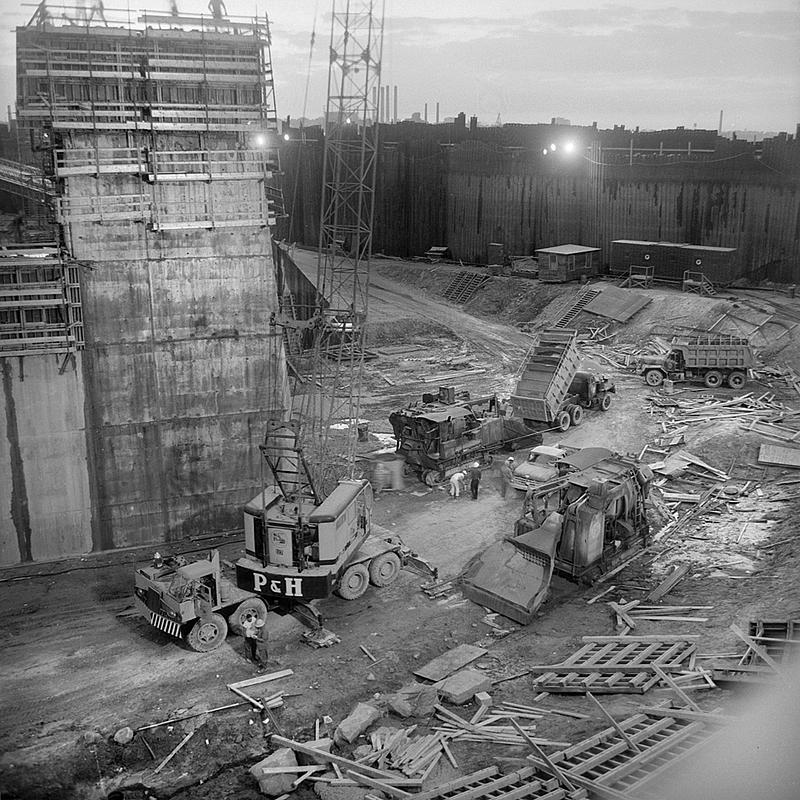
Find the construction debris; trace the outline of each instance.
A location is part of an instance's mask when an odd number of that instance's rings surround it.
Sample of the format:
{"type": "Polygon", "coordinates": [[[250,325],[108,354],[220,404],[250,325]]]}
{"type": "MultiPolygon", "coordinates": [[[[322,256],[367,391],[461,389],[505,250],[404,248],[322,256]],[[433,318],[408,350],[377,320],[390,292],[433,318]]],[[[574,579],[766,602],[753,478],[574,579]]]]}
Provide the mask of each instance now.
{"type": "Polygon", "coordinates": [[[434,684],[440,695],[453,704],[460,705],[470,701],[476,693],[489,691],[492,685],[491,679],[483,673],[475,669],[465,668],[434,684]]]}
{"type": "Polygon", "coordinates": [[[354,710],[337,727],[334,734],[334,741],[338,744],[344,741],[351,743],[362,733],[382,716],[382,712],[373,705],[365,703],[358,703],[354,710]]]}
{"type": "Polygon", "coordinates": [[[533,666],[529,669],[535,676],[532,686],[534,690],[562,693],[643,693],[658,684],[660,679],[654,669],[655,665],[670,672],[694,669],[697,636],[685,635],[665,635],[661,636],[586,636],[581,639],[587,644],[563,662],[551,665],[533,666]]]}
{"type": "Polygon", "coordinates": [[[443,679],[461,669],[468,664],[485,655],[488,651],[483,648],[467,644],[463,644],[442,654],[413,672],[417,677],[435,682],[443,679]]]}

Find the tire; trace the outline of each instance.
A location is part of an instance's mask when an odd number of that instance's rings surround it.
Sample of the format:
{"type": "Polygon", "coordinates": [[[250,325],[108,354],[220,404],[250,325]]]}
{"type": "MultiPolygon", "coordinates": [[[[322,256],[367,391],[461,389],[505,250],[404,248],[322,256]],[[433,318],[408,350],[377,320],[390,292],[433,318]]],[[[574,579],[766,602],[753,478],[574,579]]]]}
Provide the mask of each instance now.
{"type": "Polygon", "coordinates": [[[377,587],[384,587],[389,585],[395,581],[399,575],[401,568],[400,559],[395,552],[386,552],[376,557],[370,562],[368,570],[370,583],[377,587]]]}
{"type": "Polygon", "coordinates": [[[232,631],[238,635],[242,635],[244,631],[244,626],[245,622],[251,619],[259,619],[266,622],[267,610],[267,606],[261,598],[252,597],[244,600],[238,605],[228,619],[228,623],[232,631]]]}
{"type": "Polygon", "coordinates": [[[556,426],[561,432],[565,432],[570,428],[571,421],[569,413],[565,410],[560,412],[557,416],[555,422],[556,422],[556,426]]]}
{"type": "Polygon", "coordinates": [[[581,424],[583,420],[583,416],[584,412],[582,407],[578,405],[573,405],[568,408],[571,424],[576,427],[581,424]]]}
{"type": "Polygon", "coordinates": [[[744,387],[747,379],[745,373],[738,371],[732,371],[727,377],[727,384],[732,389],[738,390],[744,387]]]}
{"type": "Polygon", "coordinates": [[[228,631],[228,625],[223,615],[213,613],[196,620],[186,636],[186,641],[189,647],[198,652],[208,652],[217,648],[225,641],[228,631]]]}
{"type": "Polygon", "coordinates": [[[717,370],[711,370],[705,373],[703,381],[705,386],[709,388],[718,388],[722,383],[722,374],[717,370]]]}
{"type": "Polygon", "coordinates": [[[601,398],[599,402],[599,406],[600,410],[604,412],[608,410],[612,403],[612,399],[610,394],[604,394],[601,398]]]}
{"type": "Polygon", "coordinates": [[[341,578],[340,582],[335,591],[341,597],[346,600],[352,600],[356,599],[364,594],[369,585],[369,573],[366,565],[362,563],[358,563],[352,565],[346,569],[341,578]]]}
{"type": "Polygon", "coordinates": [[[654,369],[646,371],[644,375],[645,381],[647,384],[654,387],[662,385],[664,380],[664,374],[660,370],[654,369]]]}
{"type": "Polygon", "coordinates": [[[443,474],[441,472],[434,470],[425,470],[421,476],[424,483],[430,487],[434,487],[438,485],[443,478],[443,474]]]}

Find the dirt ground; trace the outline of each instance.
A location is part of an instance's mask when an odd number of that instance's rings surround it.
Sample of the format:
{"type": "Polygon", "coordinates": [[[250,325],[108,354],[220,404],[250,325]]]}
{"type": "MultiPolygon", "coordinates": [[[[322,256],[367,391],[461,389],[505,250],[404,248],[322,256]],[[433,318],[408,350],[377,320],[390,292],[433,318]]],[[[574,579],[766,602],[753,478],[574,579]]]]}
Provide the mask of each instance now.
{"type": "MultiPolygon", "coordinates": [[[[152,555],[140,549],[0,571],[0,671],[3,677],[0,734],[0,796],[4,798],[105,798],[116,787],[128,798],[259,798],[247,768],[268,752],[270,727],[247,704],[149,731],[123,746],[112,740],[122,726],[138,727],[237,701],[225,684],[254,675],[236,636],[211,654],[194,653],[131,613],[133,567],[152,555]],[[195,726],[198,731],[161,773],[153,769],[195,726]]],[[[730,483],[739,487],[749,482],[752,491],[719,515],[697,518],[601,587],[581,587],[558,579],[534,622],[522,628],[501,617],[494,618],[456,592],[435,601],[419,590],[423,578],[405,571],[394,585],[349,602],[334,597],[321,605],[326,626],[342,639],[331,648],[312,649],[301,640],[302,626],[292,618],[270,615],[270,669],[291,668],[295,673],[275,687],[286,692],[285,705],[275,714],[283,734],[299,740],[313,739],[315,720],[330,716],[327,734],[358,702],[389,693],[413,679],[413,669],[460,643],[479,643],[489,651],[478,663],[493,679],[513,675],[530,665],[557,662],[579,647],[582,635],[614,635],[616,629],[605,599],[636,599],[655,586],[671,563],[690,563],[690,573],[666,598],[667,603],[710,606],[702,623],[640,622],[636,633],[698,633],[701,654],[743,652],[729,625],[745,628],[749,619],[800,619],[798,484],[783,487],[775,483],[800,474],[755,464],[760,437],[730,422],[692,426],[685,448],[724,471],[736,459],[730,483]],[[616,588],[602,601],[588,606],[585,601],[612,583],[616,588]]],[[[379,357],[367,364],[361,415],[369,420],[374,449],[391,432],[387,413],[435,388],[421,377],[469,368],[486,370],[453,383],[475,394],[510,394],[520,362],[533,339],[514,325],[519,322],[550,323],[569,303],[579,286],[554,287],[512,278],[496,278],[466,308],[449,304],[440,295],[457,267],[377,262],[371,297],[371,343],[379,357]]],[[[454,577],[487,545],[509,534],[520,511],[521,494],[500,497],[496,475],[486,474],[477,503],[409,480],[405,490],[378,493],[374,519],[439,568],[442,577],[454,577]]],[[[768,352],[768,363],[798,364],[799,333],[778,334],[800,317],[800,303],[779,295],[740,292],[733,299],[685,297],[673,290],[655,290],[653,303],[625,326],[611,326],[617,343],[642,342],[655,324],[710,324],[730,306],[753,326],[778,308],[785,327],[764,326],[755,344],[768,352]]],[[[617,397],[606,415],[589,414],[583,425],[544,442],[605,446],[635,455],[660,432],[661,416],[644,411],[649,389],[637,377],[596,361],[617,383],[617,397]]],[[[590,714],[588,721],[554,716],[540,722],[539,735],[573,743],[608,725],[585,697],[549,696],[543,704],[590,714]]],[[[453,743],[452,749],[464,773],[526,755],[522,748],[453,743]]],[[[243,549],[239,541],[222,542],[210,536],[185,542],[180,551],[199,555],[220,544],[223,556],[233,561],[243,549]]],[[[534,697],[528,678],[496,684],[494,699],[530,703],[534,697]]],[[[694,693],[702,708],[735,709],[740,697],[728,689],[694,693]]],[[[791,407],[800,408],[800,397],[779,380],[747,385],[754,395],[770,392],[791,407]]],[[[603,702],[620,719],[642,702],[639,696],[610,695],[603,702]]],[[[390,719],[393,725],[419,723],[419,734],[430,721],[390,719]]],[[[651,691],[645,701],[670,698],[669,690],[651,691]]],[[[305,785],[294,794],[300,799],[316,796],[305,785]]],[[[447,779],[445,770],[430,779],[447,779]]]]}

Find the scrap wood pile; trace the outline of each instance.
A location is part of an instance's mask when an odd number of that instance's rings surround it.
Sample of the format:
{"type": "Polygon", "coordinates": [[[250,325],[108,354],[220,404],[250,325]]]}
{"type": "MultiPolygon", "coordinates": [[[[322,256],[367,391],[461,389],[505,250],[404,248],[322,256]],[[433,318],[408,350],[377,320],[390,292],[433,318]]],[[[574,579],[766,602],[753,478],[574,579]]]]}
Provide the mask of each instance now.
{"type": "MultiPolygon", "coordinates": [[[[520,746],[531,740],[541,746],[568,746],[569,743],[535,737],[536,725],[530,722],[558,712],[550,711],[513,703],[504,703],[496,708],[490,708],[483,704],[473,717],[467,720],[437,704],[436,716],[443,724],[433,729],[453,740],[466,741],[479,741],[501,745],[520,746]]],[[[587,715],[570,712],[561,712],[565,716],[588,719],[587,715]]]]}
{"type": "Polygon", "coordinates": [[[408,777],[419,775],[424,779],[438,763],[442,755],[446,755],[453,765],[457,766],[446,742],[446,735],[439,732],[433,734],[416,736],[411,735],[418,726],[414,725],[408,728],[400,728],[396,729],[383,727],[369,734],[372,751],[356,759],[359,764],[374,764],[380,769],[391,769],[398,770],[408,777]]]}

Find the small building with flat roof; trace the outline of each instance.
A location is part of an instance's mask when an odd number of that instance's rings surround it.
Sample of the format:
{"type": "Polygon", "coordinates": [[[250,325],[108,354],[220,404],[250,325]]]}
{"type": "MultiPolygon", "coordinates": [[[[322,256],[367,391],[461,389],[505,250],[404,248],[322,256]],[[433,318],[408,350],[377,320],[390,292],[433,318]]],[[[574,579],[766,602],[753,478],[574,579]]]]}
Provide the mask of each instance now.
{"type": "Polygon", "coordinates": [[[539,266],[539,279],[544,282],[566,282],[599,274],[600,248],[569,244],[535,250],[539,266]]]}

